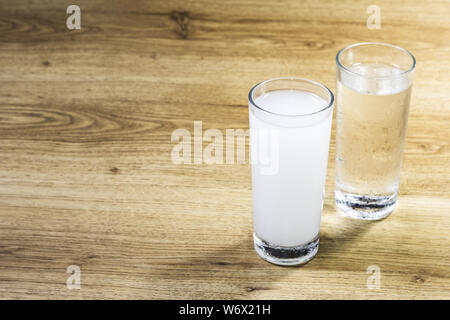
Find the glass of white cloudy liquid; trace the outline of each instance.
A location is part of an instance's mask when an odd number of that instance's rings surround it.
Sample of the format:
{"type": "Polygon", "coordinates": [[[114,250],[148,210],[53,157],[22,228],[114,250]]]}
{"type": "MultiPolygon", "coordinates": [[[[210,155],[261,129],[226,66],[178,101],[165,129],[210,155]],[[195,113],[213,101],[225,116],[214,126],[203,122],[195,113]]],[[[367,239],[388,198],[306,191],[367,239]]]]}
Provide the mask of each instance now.
{"type": "Polygon", "coordinates": [[[277,265],[296,265],[305,263],[313,258],[318,251],[320,222],[322,210],[333,109],[334,96],[328,88],[316,82],[305,79],[293,78],[277,78],[257,84],[249,93],[250,150],[252,167],[252,186],[254,221],[254,243],[256,252],[264,259],[277,265]]]}
{"type": "Polygon", "coordinates": [[[359,43],[344,48],[336,55],[337,72],[336,147],[335,200],[338,211],[353,218],[369,220],[377,220],[386,217],[394,210],[396,203],[410,100],[415,58],[410,52],[397,46],[380,43],[359,43]]]}

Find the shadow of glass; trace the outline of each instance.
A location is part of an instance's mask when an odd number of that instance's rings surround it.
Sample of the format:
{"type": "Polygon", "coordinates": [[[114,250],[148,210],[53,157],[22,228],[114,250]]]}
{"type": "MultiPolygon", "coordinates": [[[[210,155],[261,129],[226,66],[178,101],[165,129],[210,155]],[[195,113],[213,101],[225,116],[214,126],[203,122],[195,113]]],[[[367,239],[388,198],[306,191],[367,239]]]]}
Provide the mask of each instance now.
{"type": "Polygon", "coordinates": [[[193,256],[168,261],[163,268],[159,270],[157,276],[162,280],[183,282],[184,291],[175,293],[177,299],[189,299],[194,296],[200,299],[249,299],[256,298],[261,291],[274,289],[273,285],[289,273],[289,267],[276,266],[261,259],[254,250],[252,234],[250,234],[237,243],[219,248],[214,248],[213,244],[210,249],[204,249],[201,255],[191,250],[183,254],[193,256]]]}
{"type": "Polygon", "coordinates": [[[321,228],[321,234],[319,251],[315,259],[324,260],[344,256],[347,251],[350,250],[352,245],[356,245],[358,240],[374,226],[377,222],[375,221],[370,221],[358,220],[342,216],[338,213],[332,213],[334,214],[324,216],[321,228]]]}
{"type": "Polygon", "coordinates": [[[201,299],[253,299],[265,296],[270,292],[260,292],[270,290],[280,290],[280,281],[294,273],[299,272],[299,267],[309,273],[314,270],[332,270],[343,267],[349,261],[341,261],[346,250],[375,223],[355,220],[335,214],[324,216],[321,232],[320,246],[317,256],[310,262],[302,266],[284,267],[271,264],[261,259],[254,250],[252,237],[251,233],[245,236],[239,241],[228,246],[222,246],[216,242],[206,245],[202,245],[201,252],[194,247],[184,251],[181,258],[173,257],[161,263],[156,275],[161,282],[167,281],[168,286],[175,281],[173,296],[178,299],[190,299],[194,297],[201,299]]]}

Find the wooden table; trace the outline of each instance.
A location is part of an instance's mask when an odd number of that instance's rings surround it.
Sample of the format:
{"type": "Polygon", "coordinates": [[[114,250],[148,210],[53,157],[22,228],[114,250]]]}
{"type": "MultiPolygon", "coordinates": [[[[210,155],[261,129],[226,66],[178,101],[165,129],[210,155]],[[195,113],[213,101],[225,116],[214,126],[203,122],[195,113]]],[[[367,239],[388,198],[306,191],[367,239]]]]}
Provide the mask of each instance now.
{"type": "Polygon", "coordinates": [[[223,299],[410,298],[450,298],[450,185],[449,148],[450,34],[448,1],[334,1],[228,1],[96,1],[80,0],[81,30],[66,29],[66,9],[70,2],[53,0],[45,1],[3,0],[0,9],[0,298],[44,298],[223,299]],[[193,133],[193,121],[202,121],[203,129],[248,128],[247,92],[257,82],[277,76],[297,76],[311,78],[335,89],[335,55],[342,46],[363,41],[379,41],[397,44],[412,51],[418,60],[406,141],[398,210],[387,219],[379,222],[362,222],[340,217],[334,207],[334,128],[330,152],[320,247],[317,257],[304,267],[282,268],[262,261],[253,250],[250,164],[173,164],[171,134],[178,127],[193,133]],[[377,4],[381,10],[381,29],[367,29],[368,5],[377,4]],[[70,290],[66,285],[69,265],[80,267],[81,288],[70,290]],[[368,267],[379,266],[381,278],[380,289],[368,289],[368,267]]]}

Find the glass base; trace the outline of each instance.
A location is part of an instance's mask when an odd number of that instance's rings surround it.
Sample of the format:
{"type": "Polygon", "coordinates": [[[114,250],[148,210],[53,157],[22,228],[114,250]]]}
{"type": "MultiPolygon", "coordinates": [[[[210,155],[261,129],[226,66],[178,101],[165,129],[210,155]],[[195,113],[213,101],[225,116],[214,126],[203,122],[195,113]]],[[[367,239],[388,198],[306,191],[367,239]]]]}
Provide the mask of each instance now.
{"type": "Polygon", "coordinates": [[[271,263],[278,265],[287,266],[291,266],[304,264],[313,259],[317,252],[319,247],[319,235],[309,243],[293,247],[286,247],[273,245],[267,242],[260,238],[254,233],[254,246],[255,250],[261,258],[271,263]]]}
{"type": "Polygon", "coordinates": [[[367,195],[362,195],[347,193],[337,190],[335,190],[335,201],[338,212],[344,215],[355,219],[366,220],[378,220],[388,217],[394,210],[396,205],[397,193],[390,195],[383,196],[367,195]]]}

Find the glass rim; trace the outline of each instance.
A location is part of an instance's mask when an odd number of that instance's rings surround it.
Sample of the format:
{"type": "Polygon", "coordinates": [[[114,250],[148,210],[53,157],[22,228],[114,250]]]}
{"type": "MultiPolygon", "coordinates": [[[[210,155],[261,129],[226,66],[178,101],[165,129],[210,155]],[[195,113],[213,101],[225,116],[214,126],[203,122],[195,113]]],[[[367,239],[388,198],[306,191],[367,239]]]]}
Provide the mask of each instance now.
{"type": "MultiPolygon", "coordinates": [[[[263,81],[258,83],[249,91],[248,98],[249,101],[253,106],[262,111],[269,114],[278,116],[291,118],[296,117],[305,117],[315,115],[327,110],[328,109],[333,106],[334,102],[334,95],[330,89],[324,85],[318,82],[308,79],[304,78],[292,77],[277,77],[279,78],[274,78],[263,81]],[[309,113],[296,115],[296,114],[291,115],[287,114],[283,114],[271,111],[269,111],[258,105],[254,102],[252,95],[255,89],[269,82],[277,81],[279,80],[286,80],[299,81],[306,82],[326,90],[329,96],[329,102],[326,102],[326,106],[320,110],[309,113]]],[[[276,91],[278,90],[273,90],[276,91]]]]}
{"type": "Polygon", "coordinates": [[[337,66],[341,68],[347,72],[354,75],[366,78],[375,79],[390,79],[403,76],[407,74],[412,72],[415,68],[416,64],[416,60],[413,54],[409,51],[399,46],[381,42],[361,42],[346,46],[337,52],[335,59],[337,66]],[[339,58],[343,52],[347,50],[356,47],[363,46],[366,45],[372,45],[392,48],[401,51],[406,54],[412,59],[412,63],[410,68],[398,74],[386,76],[370,76],[360,73],[353,71],[342,65],[339,58]]]}

